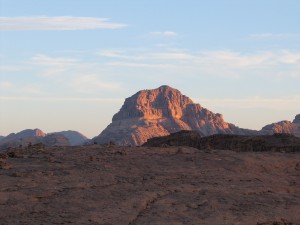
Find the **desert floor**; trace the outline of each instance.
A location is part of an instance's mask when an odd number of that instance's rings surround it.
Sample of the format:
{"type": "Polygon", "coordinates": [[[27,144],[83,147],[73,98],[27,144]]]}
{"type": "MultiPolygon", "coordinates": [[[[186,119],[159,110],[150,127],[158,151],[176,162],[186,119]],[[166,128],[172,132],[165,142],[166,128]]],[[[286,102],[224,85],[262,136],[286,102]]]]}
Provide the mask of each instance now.
{"type": "Polygon", "coordinates": [[[16,150],[7,159],[3,154],[0,163],[0,225],[25,224],[31,225],[40,224],[91,224],[108,225],[112,224],[121,225],[160,225],[199,224],[220,225],[227,224],[254,225],[270,221],[277,221],[281,224],[300,224],[300,153],[245,152],[241,153],[229,151],[201,151],[193,148],[185,147],[154,148],[146,147],[107,147],[94,145],[82,147],[48,147],[44,148],[16,150]]]}

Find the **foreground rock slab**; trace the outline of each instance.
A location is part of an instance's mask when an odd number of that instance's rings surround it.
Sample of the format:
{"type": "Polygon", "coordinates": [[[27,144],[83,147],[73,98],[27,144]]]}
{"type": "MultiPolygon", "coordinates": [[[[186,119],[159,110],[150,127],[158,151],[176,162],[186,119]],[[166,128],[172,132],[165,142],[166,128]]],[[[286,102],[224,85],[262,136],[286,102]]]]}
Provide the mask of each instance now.
{"type": "Polygon", "coordinates": [[[200,150],[188,147],[170,147],[166,148],[101,146],[96,145],[80,147],[46,147],[42,146],[31,149],[12,149],[8,154],[0,153],[0,224],[85,224],[104,225],[115,224],[120,225],[205,224],[239,224],[243,225],[270,224],[300,224],[300,153],[252,152],[212,151],[200,150]]]}

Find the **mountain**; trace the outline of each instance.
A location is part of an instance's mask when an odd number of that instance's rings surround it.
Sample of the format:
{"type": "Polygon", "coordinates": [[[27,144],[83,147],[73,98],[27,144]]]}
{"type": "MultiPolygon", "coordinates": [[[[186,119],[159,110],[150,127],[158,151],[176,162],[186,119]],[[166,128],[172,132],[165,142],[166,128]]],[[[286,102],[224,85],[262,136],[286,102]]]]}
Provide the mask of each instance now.
{"type": "Polygon", "coordinates": [[[80,133],[76,131],[68,130],[69,131],[64,131],[52,133],[55,134],[60,134],[64,136],[69,140],[70,144],[70,145],[74,146],[75,145],[82,145],[89,140],[87,137],[80,133]]]}
{"type": "Polygon", "coordinates": [[[298,114],[292,122],[286,120],[275,123],[270,124],[263,127],[260,132],[263,134],[267,134],[282,133],[292,134],[296,136],[300,137],[300,114],[298,114]]]}
{"type": "Polygon", "coordinates": [[[64,135],[60,134],[50,134],[48,135],[39,129],[27,129],[17,133],[12,133],[0,140],[0,149],[4,149],[10,147],[17,147],[21,145],[24,146],[28,146],[31,142],[31,144],[42,143],[48,146],[66,146],[70,145],[69,141],[64,135]]]}
{"type": "Polygon", "coordinates": [[[0,142],[4,137],[6,136],[0,136],[0,142]]]}
{"type": "Polygon", "coordinates": [[[112,123],[108,125],[108,127],[102,131],[100,135],[94,138],[93,142],[100,143],[107,143],[111,141],[120,145],[141,145],[151,138],[161,136],[165,136],[181,130],[196,130],[200,135],[205,136],[219,133],[224,134],[254,135],[259,133],[257,131],[242,129],[232,124],[225,122],[221,114],[216,114],[203,107],[199,104],[195,104],[189,97],[181,94],[181,92],[171,87],[165,85],[156,89],[148,90],[143,90],[126,99],[119,112],[114,115],[112,119],[112,123]]]}

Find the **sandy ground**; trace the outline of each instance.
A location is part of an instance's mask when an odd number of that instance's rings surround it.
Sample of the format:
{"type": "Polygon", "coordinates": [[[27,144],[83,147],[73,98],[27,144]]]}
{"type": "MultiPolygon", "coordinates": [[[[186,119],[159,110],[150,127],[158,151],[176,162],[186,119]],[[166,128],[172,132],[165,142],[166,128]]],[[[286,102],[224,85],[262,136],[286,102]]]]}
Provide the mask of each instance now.
{"type": "Polygon", "coordinates": [[[0,224],[29,224],[88,224],[108,225],[112,224],[121,225],[172,225],[195,224],[223,225],[227,224],[254,225],[270,221],[277,221],[281,224],[300,224],[300,153],[273,153],[269,152],[259,153],[248,152],[240,153],[229,151],[201,151],[193,148],[185,147],[154,148],[146,147],[133,148],[90,146],[88,147],[49,147],[38,149],[16,151],[13,158],[1,159],[0,170],[0,224]]]}

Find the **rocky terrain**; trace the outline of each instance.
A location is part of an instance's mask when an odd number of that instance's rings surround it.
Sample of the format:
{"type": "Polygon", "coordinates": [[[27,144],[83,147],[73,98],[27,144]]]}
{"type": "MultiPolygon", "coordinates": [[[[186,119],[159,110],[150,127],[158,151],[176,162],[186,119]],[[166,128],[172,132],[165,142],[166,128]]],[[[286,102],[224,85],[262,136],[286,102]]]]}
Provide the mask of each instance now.
{"type": "Polygon", "coordinates": [[[275,133],[286,133],[295,135],[300,137],[300,113],[293,122],[287,121],[283,121],[265,126],[259,131],[240,128],[223,120],[223,115],[216,113],[216,114],[203,107],[199,104],[195,104],[191,99],[184,95],[179,91],[171,87],[165,85],[156,89],[148,90],[143,90],[126,99],[119,112],[114,115],[112,119],[112,123],[107,126],[99,135],[93,139],[91,143],[95,142],[101,144],[112,142],[124,146],[128,145],[137,146],[141,145],[149,139],[156,137],[165,136],[183,130],[191,130],[196,131],[203,136],[209,136],[215,134],[257,135],[271,135],[275,133]]]}
{"type": "Polygon", "coordinates": [[[42,143],[47,146],[61,146],[80,145],[84,144],[89,139],[80,133],[76,131],[70,131],[72,130],[66,131],[57,132],[46,134],[42,130],[38,129],[27,129],[17,133],[12,133],[7,136],[0,139],[0,150],[2,149],[21,146],[26,146],[39,143],[42,143]]]}
{"type": "Polygon", "coordinates": [[[241,152],[242,151],[252,151],[256,152],[261,151],[293,152],[297,151],[300,152],[300,138],[294,136],[290,134],[286,134],[278,133],[272,135],[268,135],[250,136],[240,135],[218,134],[210,136],[202,137],[197,132],[193,131],[182,131],[162,137],[156,137],[148,140],[143,146],[155,147],[178,146],[187,146],[194,147],[201,150],[229,150],[241,152]]]}
{"type": "Polygon", "coordinates": [[[276,225],[300,224],[300,152],[289,153],[277,152],[239,152],[219,150],[200,150],[189,147],[125,147],[93,145],[89,146],[61,147],[45,147],[42,143],[28,148],[16,148],[0,154],[0,224],[20,224],[24,225],[39,224],[81,224],[104,225],[140,225],[144,224],[159,225],[167,224],[186,225],[210,225],[214,224],[231,225],[276,225]]]}
{"type": "Polygon", "coordinates": [[[94,142],[101,143],[107,143],[111,141],[121,145],[141,145],[152,137],[163,136],[182,130],[194,130],[205,136],[218,133],[227,134],[244,134],[255,135],[259,132],[240,128],[232,124],[225,122],[221,114],[216,114],[203,107],[199,104],[195,104],[192,100],[177,90],[168,86],[162,86],[156,89],[140,91],[132,96],[126,99],[120,111],[113,116],[111,124],[97,137],[93,139],[94,142]]]}

